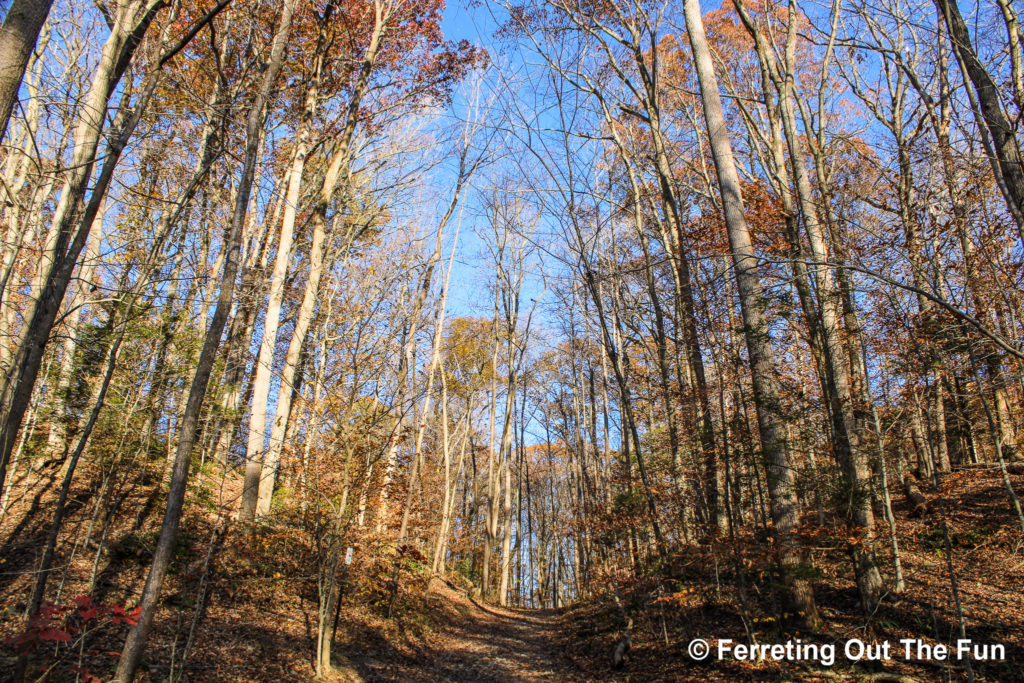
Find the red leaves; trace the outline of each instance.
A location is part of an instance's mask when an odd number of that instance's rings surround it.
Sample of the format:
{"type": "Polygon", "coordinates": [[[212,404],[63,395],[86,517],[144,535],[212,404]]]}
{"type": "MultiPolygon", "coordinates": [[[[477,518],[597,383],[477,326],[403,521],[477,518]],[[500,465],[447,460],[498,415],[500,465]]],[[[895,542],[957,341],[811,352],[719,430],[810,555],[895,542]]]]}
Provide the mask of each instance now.
{"type": "MultiPolygon", "coordinates": [[[[110,623],[135,625],[141,612],[141,606],[127,612],[123,604],[106,605],[95,602],[91,596],[81,595],[72,598],[71,604],[62,605],[45,602],[36,613],[29,618],[24,631],[3,641],[5,645],[12,647],[19,654],[29,654],[45,643],[70,643],[76,634],[99,625],[98,621],[110,616],[110,623]]],[[[90,680],[88,676],[83,676],[83,680],[90,680]]]]}
{"type": "Polygon", "coordinates": [[[136,625],[141,614],[141,606],[139,606],[129,612],[124,609],[123,604],[119,605],[115,605],[110,612],[113,614],[112,623],[125,623],[131,625],[136,625]]]}
{"type": "Polygon", "coordinates": [[[85,621],[89,621],[99,616],[100,610],[100,606],[94,605],[91,596],[83,595],[75,597],[72,601],[76,605],[78,617],[85,621]]]}
{"type": "Polygon", "coordinates": [[[24,631],[3,641],[5,645],[12,647],[17,653],[22,654],[34,651],[42,641],[61,642],[66,642],[70,640],[70,634],[60,628],[60,616],[71,608],[65,606],[55,605],[51,603],[44,603],[38,612],[30,617],[24,631]]]}
{"type": "Polygon", "coordinates": [[[72,636],[68,632],[54,628],[47,628],[38,632],[37,636],[39,640],[47,641],[70,642],[72,636]]]}
{"type": "Polygon", "coordinates": [[[397,549],[400,556],[408,557],[421,562],[428,562],[427,558],[414,546],[410,544],[403,544],[397,549]]]}

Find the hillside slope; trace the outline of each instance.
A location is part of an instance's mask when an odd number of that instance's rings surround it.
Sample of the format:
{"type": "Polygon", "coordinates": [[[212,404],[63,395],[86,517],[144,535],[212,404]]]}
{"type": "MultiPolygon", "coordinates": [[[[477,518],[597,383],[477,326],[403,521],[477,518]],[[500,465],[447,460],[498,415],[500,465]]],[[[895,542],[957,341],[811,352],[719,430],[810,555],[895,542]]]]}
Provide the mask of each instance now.
{"type": "MultiPolygon", "coordinates": [[[[844,549],[822,543],[814,551],[817,595],[826,625],[817,635],[793,631],[773,621],[769,578],[748,572],[743,603],[733,564],[745,551],[727,543],[682,548],[664,572],[637,579],[626,574],[606,580],[607,591],[564,610],[506,609],[482,604],[468,595],[469,584],[458,575],[441,579],[385,547],[374,547],[344,572],[335,643],[335,681],[454,681],[855,680],[868,674],[875,680],[967,680],[963,665],[898,661],[852,665],[840,657],[836,664],[718,661],[694,662],[686,652],[691,638],[730,638],[738,642],[776,643],[799,637],[807,642],[840,644],[855,636],[869,643],[919,637],[929,644],[955,642],[959,630],[941,524],[941,510],[956,507],[948,526],[966,633],[975,642],[1004,644],[1006,661],[977,663],[973,672],[978,681],[1021,681],[1024,656],[1024,566],[1016,523],[998,472],[981,470],[957,474],[929,494],[930,513],[918,517],[904,500],[896,503],[902,558],[907,590],[887,597],[870,620],[861,614],[844,549]],[[628,631],[632,646],[622,667],[612,667],[612,652],[628,631]]],[[[194,483],[179,546],[140,680],[231,681],[253,683],[311,680],[317,612],[316,578],[310,567],[313,549],[293,518],[281,517],[251,533],[230,520],[241,482],[234,475],[206,470],[194,483]]],[[[156,538],[160,492],[157,472],[122,496],[107,524],[94,513],[101,508],[102,472],[96,469],[75,488],[47,596],[55,605],[51,626],[69,635],[69,640],[43,636],[32,655],[33,681],[48,670],[48,680],[72,680],[82,669],[102,679],[110,674],[127,627],[115,608],[122,605],[129,618],[156,538]],[[104,607],[103,618],[81,619],[80,599],[104,607]]],[[[58,477],[46,471],[25,476],[2,524],[2,574],[2,671],[10,671],[16,659],[13,638],[25,632],[23,612],[36,549],[45,535],[58,477]]],[[[881,552],[886,574],[892,574],[888,552],[881,552]]],[[[1024,477],[1014,475],[1014,485],[1024,489],[1024,477]]]]}

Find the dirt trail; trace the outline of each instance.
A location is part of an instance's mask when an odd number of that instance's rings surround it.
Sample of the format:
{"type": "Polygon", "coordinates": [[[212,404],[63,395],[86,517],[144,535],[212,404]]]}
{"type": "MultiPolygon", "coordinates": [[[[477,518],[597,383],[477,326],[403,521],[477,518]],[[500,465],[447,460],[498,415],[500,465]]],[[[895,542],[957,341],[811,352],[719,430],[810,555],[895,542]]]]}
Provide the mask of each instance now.
{"type": "Polygon", "coordinates": [[[485,605],[445,587],[432,592],[455,607],[458,616],[452,618],[451,622],[414,647],[414,652],[384,652],[352,653],[349,657],[350,667],[348,673],[353,681],[477,681],[481,682],[538,681],[585,681],[585,677],[562,651],[560,614],[553,610],[524,610],[485,605]]]}

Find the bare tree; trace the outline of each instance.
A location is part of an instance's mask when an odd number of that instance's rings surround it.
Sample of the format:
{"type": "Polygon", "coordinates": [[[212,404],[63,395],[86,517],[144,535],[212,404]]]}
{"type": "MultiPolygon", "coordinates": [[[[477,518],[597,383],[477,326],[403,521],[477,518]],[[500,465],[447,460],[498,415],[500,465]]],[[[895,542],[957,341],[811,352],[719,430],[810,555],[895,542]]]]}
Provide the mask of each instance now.
{"type": "Polygon", "coordinates": [[[233,298],[238,268],[240,240],[249,203],[266,114],[266,106],[283,66],[297,0],[283,0],[280,17],[267,64],[247,121],[245,155],[231,221],[225,232],[224,248],[225,258],[217,307],[207,330],[179,430],[177,446],[162,527],[140,602],[140,616],[125,642],[115,677],[119,683],[130,683],[140,662],[159,599],[164,577],[169,566],[182,513],[182,506],[191,463],[192,451],[198,429],[198,421],[216,354],[233,298]]]}
{"type": "Polygon", "coordinates": [[[758,424],[768,477],[768,486],[772,500],[772,514],[780,564],[795,612],[808,624],[815,625],[818,620],[812,589],[806,578],[800,575],[800,556],[796,546],[797,500],[781,417],[778,413],[778,396],[774,373],[774,363],[758,272],[758,259],[753,249],[745,217],[739,178],[736,170],[712,60],[697,0],[686,0],[684,7],[688,37],[693,53],[712,153],[716,169],[736,277],[747,345],[758,424]]]}
{"type": "Polygon", "coordinates": [[[25,70],[37,41],[41,29],[50,11],[52,0],[13,0],[0,30],[0,141],[4,137],[14,105],[17,101],[19,91],[25,70]]]}

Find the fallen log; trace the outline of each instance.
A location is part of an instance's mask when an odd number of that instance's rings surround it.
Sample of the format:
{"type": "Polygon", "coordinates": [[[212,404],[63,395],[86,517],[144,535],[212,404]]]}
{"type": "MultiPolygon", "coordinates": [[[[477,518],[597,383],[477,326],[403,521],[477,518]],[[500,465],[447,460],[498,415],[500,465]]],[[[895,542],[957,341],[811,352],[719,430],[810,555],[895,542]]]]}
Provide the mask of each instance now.
{"type": "MultiPolygon", "coordinates": [[[[953,466],[953,471],[991,471],[1000,472],[1000,466],[998,462],[985,462],[981,463],[966,463],[953,466]]],[[[1006,471],[1011,474],[1024,474],[1024,462],[1016,461],[1005,463],[1006,471]]]]}
{"type": "Polygon", "coordinates": [[[904,491],[906,496],[911,505],[911,515],[915,517],[921,516],[927,513],[927,500],[918,487],[916,478],[911,473],[906,472],[903,479],[904,491]]]}

